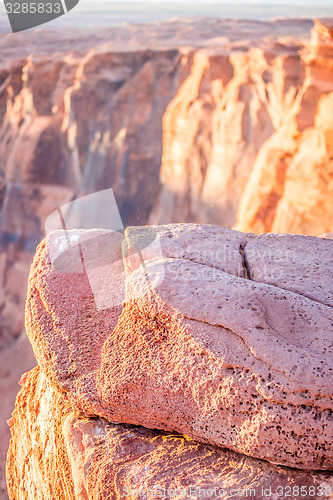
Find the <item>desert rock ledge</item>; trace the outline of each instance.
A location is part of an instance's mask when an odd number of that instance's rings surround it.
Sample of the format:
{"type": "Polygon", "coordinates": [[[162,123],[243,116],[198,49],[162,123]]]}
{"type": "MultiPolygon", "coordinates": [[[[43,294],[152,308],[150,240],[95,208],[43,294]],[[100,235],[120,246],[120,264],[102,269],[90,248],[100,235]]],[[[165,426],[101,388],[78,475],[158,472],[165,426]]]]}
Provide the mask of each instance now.
{"type": "MultiPolygon", "coordinates": [[[[333,476],[326,473],[313,473],[285,468],[239,455],[233,452],[198,443],[179,435],[122,424],[113,424],[98,418],[78,417],[73,411],[65,395],[54,390],[40,368],[36,367],[21,378],[22,388],[17,398],[11,425],[12,436],[7,463],[7,480],[10,500],[123,500],[169,498],[180,500],[187,498],[199,498],[199,492],[211,498],[236,499],[246,496],[261,500],[268,497],[264,494],[270,491],[311,492],[306,498],[320,498],[315,493],[327,499],[333,489],[333,476]]],[[[296,500],[300,496],[292,494],[291,500],[296,500]]]]}
{"type": "Polygon", "coordinates": [[[68,266],[53,266],[50,259],[55,252],[63,235],[54,232],[39,246],[31,269],[26,314],[26,329],[39,364],[55,389],[64,392],[75,410],[84,416],[97,416],[109,420],[184,434],[200,442],[227,448],[246,455],[301,469],[333,470],[332,434],[333,338],[332,241],[320,238],[290,235],[254,235],[241,233],[215,226],[173,225],[126,229],[124,249],[124,272],[120,268],[119,250],[115,250],[116,258],[105,259],[111,247],[118,248],[120,238],[104,231],[74,231],[65,236],[81,246],[81,254],[72,246],[66,258],[68,266]],[[101,305],[99,294],[102,289],[111,296],[109,307],[101,305]],[[146,239],[149,245],[138,250],[137,242],[146,239]],[[78,263],[77,254],[84,258],[78,263]]]}

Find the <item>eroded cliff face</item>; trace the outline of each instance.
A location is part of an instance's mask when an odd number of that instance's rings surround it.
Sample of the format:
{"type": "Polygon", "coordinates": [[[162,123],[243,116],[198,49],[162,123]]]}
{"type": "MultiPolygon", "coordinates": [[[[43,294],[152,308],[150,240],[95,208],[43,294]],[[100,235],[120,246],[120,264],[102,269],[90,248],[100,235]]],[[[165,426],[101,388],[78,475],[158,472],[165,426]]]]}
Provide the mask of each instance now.
{"type": "Polygon", "coordinates": [[[314,235],[331,231],[333,218],[333,30],[333,22],[322,23],[317,21],[313,29],[311,42],[300,54],[300,62],[304,69],[304,83],[297,94],[291,89],[291,99],[282,116],[280,125],[260,150],[255,161],[252,172],[239,205],[236,228],[256,232],[287,232],[314,235]]]}
{"type": "Polygon", "coordinates": [[[333,59],[332,26],[329,21],[317,22],[312,31],[311,43],[301,46],[290,42],[246,48],[203,50],[195,52],[191,63],[191,72],[168,107],[163,119],[163,154],[161,170],[161,195],[150,218],[151,222],[190,221],[221,224],[230,228],[237,220],[236,229],[258,233],[273,231],[317,235],[331,230],[333,217],[332,207],[333,185],[333,59]]]}
{"type": "Polygon", "coordinates": [[[106,186],[113,187],[124,217],[129,223],[139,219],[146,220],[150,211],[158,182],[159,165],[161,155],[162,117],[167,105],[177,90],[178,82],[175,74],[180,58],[176,50],[143,51],[116,53],[102,52],[92,50],[81,58],[61,55],[51,60],[32,56],[10,71],[5,81],[7,94],[1,132],[1,168],[7,183],[26,184],[59,185],[68,187],[75,191],[71,195],[98,191],[106,186]],[[18,75],[18,88],[14,88],[13,73],[18,75]],[[124,203],[127,196],[133,198],[132,203],[124,203]],[[136,212],[135,207],[140,207],[140,215],[136,212]]]}
{"type": "Polygon", "coordinates": [[[16,303],[24,304],[28,271],[34,250],[44,234],[44,223],[47,216],[62,205],[69,202],[75,197],[110,187],[114,189],[119,208],[125,224],[146,221],[158,193],[160,160],[162,151],[162,117],[168,103],[175,94],[182,74],[179,70],[180,56],[177,50],[146,51],[110,53],[92,51],[82,57],[60,56],[50,60],[32,56],[8,69],[3,76],[3,118],[0,133],[0,166],[3,177],[1,222],[2,276],[4,281],[1,293],[1,321],[3,329],[0,345],[22,332],[22,312],[18,317],[16,303]]]}

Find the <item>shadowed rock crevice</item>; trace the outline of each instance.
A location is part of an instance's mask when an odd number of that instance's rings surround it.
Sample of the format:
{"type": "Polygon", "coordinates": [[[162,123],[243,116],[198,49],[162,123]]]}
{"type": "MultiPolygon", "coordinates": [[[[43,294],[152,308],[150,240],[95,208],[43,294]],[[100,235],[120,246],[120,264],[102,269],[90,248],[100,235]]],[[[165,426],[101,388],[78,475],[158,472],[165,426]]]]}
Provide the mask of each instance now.
{"type": "Polygon", "coordinates": [[[333,307],[333,293],[329,284],[333,279],[333,269],[331,264],[332,252],[323,239],[315,238],[308,236],[300,238],[296,235],[275,234],[263,234],[255,238],[249,239],[244,250],[246,264],[253,281],[271,285],[283,290],[297,294],[323,306],[322,312],[333,307]],[[321,273],[321,283],[314,277],[321,273]],[[284,272],[288,268],[288,275],[284,272]]]}
{"type": "Polygon", "coordinates": [[[239,251],[242,259],[242,265],[244,272],[244,274],[245,278],[251,280],[251,277],[249,269],[246,255],[245,250],[248,240],[243,246],[241,243],[239,251]]]}

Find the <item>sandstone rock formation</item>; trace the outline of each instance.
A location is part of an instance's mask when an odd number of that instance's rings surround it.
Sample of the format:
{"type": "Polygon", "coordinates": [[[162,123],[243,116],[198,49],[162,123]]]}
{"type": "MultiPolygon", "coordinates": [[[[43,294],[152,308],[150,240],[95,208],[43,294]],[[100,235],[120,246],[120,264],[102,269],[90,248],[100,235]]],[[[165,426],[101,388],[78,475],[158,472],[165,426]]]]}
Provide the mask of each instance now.
{"type": "Polygon", "coordinates": [[[110,187],[114,189],[124,223],[145,223],[158,192],[158,181],[162,144],[162,117],[166,107],[176,91],[182,71],[177,71],[181,55],[175,50],[152,51],[148,48],[119,52],[101,51],[96,48],[84,54],[60,53],[50,60],[50,56],[41,59],[38,54],[28,56],[25,60],[7,62],[1,73],[0,128],[0,171],[3,178],[1,194],[2,204],[0,216],[0,252],[2,256],[0,274],[3,284],[0,297],[0,348],[8,345],[23,330],[23,314],[28,272],[37,245],[45,234],[44,225],[46,217],[56,209],[76,197],[110,187]],[[14,275],[16,282],[13,289],[14,275]]]}
{"type": "Polygon", "coordinates": [[[163,153],[160,178],[162,186],[159,201],[155,206],[149,220],[153,223],[181,222],[188,221],[217,224],[230,227],[236,222],[235,229],[257,233],[272,231],[316,235],[332,229],[333,163],[332,107],[333,99],[333,40],[328,34],[331,29],[331,21],[324,20],[313,27],[311,43],[303,45],[282,42],[268,46],[260,43],[245,50],[239,50],[235,47],[206,48],[197,51],[192,55],[191,72],[168,107],[164,116],[163,153]]]}
{"type": "Polygon", "coordinates": [[[197,443],[188,438],[174,433],[169,434],[130,425],[116,424],[97,418],[80,417],[75,414],[64,394],[55,390],[38,366],[30,372],[24,375],[21,381],[22,389],[18,395],[14,413],[10,422],[12,434],[7,466],[7,474],[10,500],[43,500],[47,499],[68,500],[88,499],[92,500],[139,499],[172,498],[176,500],[208,497],[213,498],[238,499],[244,496],[258,499],[283,497],[284,493],[295,500],[303,493],[302,498],[329,498],[333,488],[333,477],[327,474],[304,472],[276,466],[228,451],[197,443]]]}
{"type": "Polygon", "coordinates": [[[25,333],[20,336],[18,340],[9,347],[0,351],[0,399],[1,403],[0,410],[0,434],[1,438],[0,455],[0,499],[3,500],[8,497],[6,493],[7,492],[5,472],[6,458],[10,437],[10,430],[7,422],[13,410],[15,403],[15,399],[19,388],[18,383],[19,378],[23,372],[30,370],[30,369],[37,364],[25,333]]]}
{"type": "Polygon", "coordinates": [[[102,250],[106,232],[92,232],[68,231],[67,240],[76,242],[66,250],[65,256],[73,268],[55,265],[54,255],[64,234],[55,232],[39,246],[30,274],[26,318],[27,332],[40,367],[56,390],[64,392],[74,409],[84,416],[98,416],[108,420],[183,433],[198,441],[227,448],[246,455],[301,469],[333,470],[332,370],[333,306],[332,283],[332,241],[326,239],[289,235],[263,235],[258,237],[214,226],[175,225],[127,229],[123,245],[125,269],[115,274],[106,261],[104,252],[96,250],[96,240],[102,250]],[[113,292],[120,275],[125,282],[125,297],[106,308],[97,308],[96,295],[100,289],[113,292]],[[141,243],[149,232],[157,236],[146,245],[141,243]],[[81,271],[73,266],[76,258],[80,262],[83,266],[81,271]]]}
{"type": "MultiPolygon", "coordinates": [[[[282,113],[279,120],[279,125],[262,147],[256,158],[250,178],[247,184],[238,209],[236,229],[257,232],[283,232],[315,235],[332,231],[333,207],[331,202],[333,194],[333,55],[332,20],[317,21],[313,29],[311,42],[301,53],[298,61],[299,67],[284,83],[283,96],[286,107],[281,106],[277,107],[282,113]],[[298,75],[304,73],[304,80],[299,88],[294,86],[298,75]]],[[[287,77],[288,70],[295,71],[296,67],[289,60],[284,71],[287,77]]]]}

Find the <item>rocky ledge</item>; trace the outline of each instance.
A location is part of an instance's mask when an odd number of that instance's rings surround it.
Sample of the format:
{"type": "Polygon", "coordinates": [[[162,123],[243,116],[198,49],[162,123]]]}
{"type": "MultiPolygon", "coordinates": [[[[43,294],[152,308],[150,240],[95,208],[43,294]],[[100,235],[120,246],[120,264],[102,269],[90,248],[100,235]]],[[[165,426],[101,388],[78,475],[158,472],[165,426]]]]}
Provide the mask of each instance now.
{"type": "Polygon", "coordinates": [[[225,489],[224,498],[241,498],[231,493],[230,488],[255,489],[257,498],[267,498],[269,487],[277,495],[290,486],[291,498],[298,498],[296,487],[307,498],[331,497],[333,488],[332,345],[333,337],[332,240],[305,236],[269,234],[256,236],[214,226],[176,224],[127,229],[125,235],[103,230],[54,232],[39,245],[30,273],[26,317],[26,329],[39,366],[24,377],[10,424],[12,436],[7,463],[7,479],[10,498],[119,499],[131,497],[150,499],[160,498],[153,487],[176,489],[172,498],[187,498],[181,488],[211,488],[211,497],[220,498],[216,489],[225,489]]]}
{"type": "Polygon", "coordinates": [[[65,396],[54,389],[40,368],[36,367],[21,380],[22,388],[17,399],[12,430],[13,434],[8,461],[8,482],[11,499],[103,500],[126,499],[150,499],[165,498],[182,499],[203,497],[233,499],[245,496],[260,499],[269,497],[272,492],[291,492],[290,498],[297,498],[296,492],[303,493],[303,498],[329,498],[333,485],[331,476],[324,473],[311,473],[277,466],[214,447],[197,443],[187,437],[174,433],[166,433],[132,425],[111,423],[99,418],[87,418],[74,414],[65,396]]]}

